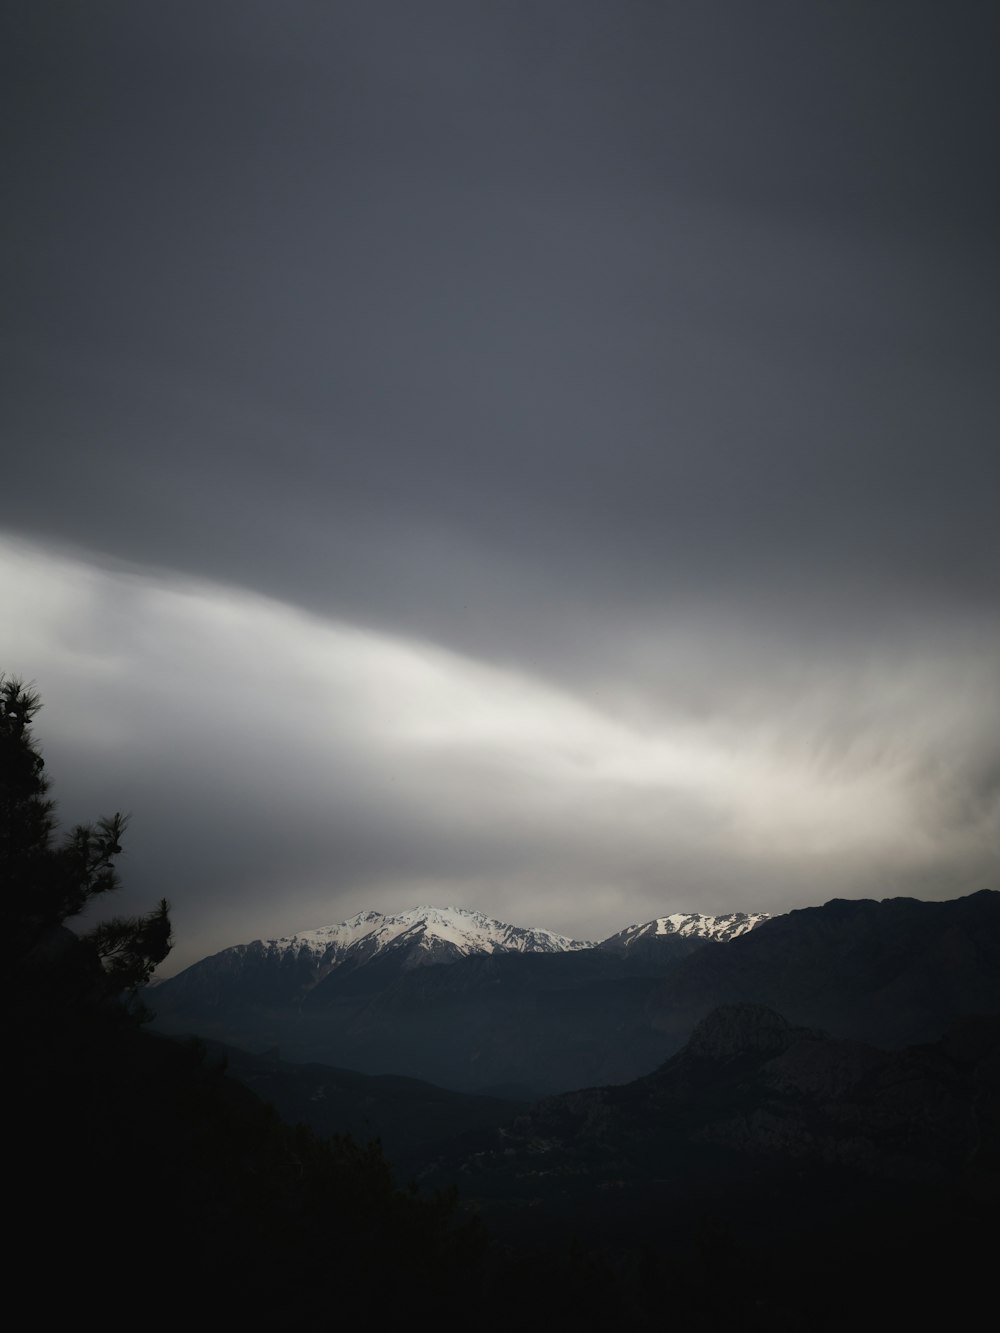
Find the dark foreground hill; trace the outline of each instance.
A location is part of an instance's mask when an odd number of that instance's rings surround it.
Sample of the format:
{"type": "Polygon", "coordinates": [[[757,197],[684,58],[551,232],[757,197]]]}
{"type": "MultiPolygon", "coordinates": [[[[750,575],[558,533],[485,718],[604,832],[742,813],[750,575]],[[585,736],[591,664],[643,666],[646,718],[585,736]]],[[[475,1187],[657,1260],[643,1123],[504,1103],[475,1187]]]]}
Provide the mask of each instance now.
{"type": "Polygon", "coordinates": [[[625,1085],[582,1090],[542,1100],[463,1156],[437,1162],[426,1175],[463,1180],[466,1196],[495,1201],[498,1216],[511,1198],[522,1223],[543,1199],[547,1217],[564,1210],[580,1228],[608,1231],[631,1226],[645,1214],[724,1197],[729,1212],[745,1190],[756,1197],[754,1231],[771,1228],[777,1236],[803,1224],[802,1199],[793,1213],[775,1204],[786,1188],[798,1195],[800,1180],[810,1180],[806,1215],[814,1217],[826,1207],[828,1187],[881,1191],[969,1189],[971,1197],[1000,1186],[1000,1016],[971,1017],[954,1025],[940,1042],[887,1051],[792,1025],[775,1012],[757,1004],[720,1007],[699,1024],[687,1045],[651,1075],[625,1085]],[[771,1200],[761,1211],[759,1184],[766,1179],[771,1200]]]}
{"type": "Polygon", "coordinates": [[[8,1180],[9,1270],[57,1319],[88,1317],[167,1328],[181,1318],[210,1319],[245,1328],[334,1328],[350,1319],[404,1324],[417,1309],[487,1330],[530,1329],[842,1329],[934,1320],[970,1327],[970,1303],[991,1294],[998,1197],[1000,1046],[997,1019],[966,1020],[939,1043],[895,1053],[825,1038],[755,1006],[724,1010],[703,1024],[685,1049],[644,1080],[550,1099],[426,1162],[418,1194],[396,1187],[380,1150],[292,1128],[192,1044],[156,1037],[110,1012],[46,1022],[13,1034],[7,1051],[16,1074],[8,1141],[16,1147],[8,1180]],[[455,1184],[464,1201],[458,1210],[438,1190],[455,1184]]]}
{"type": "MultiPolygon", "coordinates": [[[[456,1299],[471,1300],[483,1328],[569,1326],[659,1329],[666,1320],[676,1330],[874,1328],[897,1322],[963,1324],[991,1290],[1000,1188],[1000,1016],[971,1017],[953,1024],[942,1040],[890,1052],[795,1025],[762,1005],[721,1007],[701,1022],[685,1047],[649,1076],[625,1085],[583,1090],[551,1098],[437,1148],[418,1172],[423,1192],[458,1187],[461,1216],[479,1217],[490,1240],[464,1254],[436,1262],[441,1292],[415,1285],[443,1311],[456,1299]]],[[[344,1072],[251,1059],[236,1072],[291,1081],[314,1107],[316,1089],[339,1082],[344,1072]]],[[[424,1088],[419,1095],[458,1103],[459,1120],[476,1100],[424,1088]]],[[[384,1081],[346,1074],[355,1096],[384,1081]]],[[[404,1106],[413,1091],[404,1080],[384,1080],[404,1106]]]]}
{"type": "Polygon", "coordinates": [[[328,1139],[283,1123],[274,1109],[220,1069],[197,1044],[156,1037],[111,1012],[29,1027],[8,1036],[9,1084],[6,1267],[10,1300],[19,1291],[54,1322],[97,1320],[102,1327],[173,1327],[178,1319],[206,1320],[244,1328],[322,1327],[333,1322],[333,1309],[357,1318],[383,1284],[388,1260],[395,1282],[379,1293],[377,1305],[390,1322],[401,1320],[416,1302],[431,1302],[454,1317],[481,1292],[485,1247],[479,1231],[456,1219],[452,1202],[398,1188],[379,1146],[343,1137],[328,1139]]]}
{"type": "Polygon", "coordinates": [[[760,1005],[736,1005],[716,1010],[701,1023],[685,1047],[650,1076],[624,1086],[585,1090],[545,1100],[469,1152],[428,1165],[428,1180],[455,1180],[496,1232],[528,1254],[534,1242],[543,1254],[553,1233],[564,1227],[633,1278],[634,1291],[662,1281],[665,1301],[681,1327],[867,1328],[910,1319],[971,1317],[976,1301],[989,1298],[1000,1201],[1000,1015],[965,1019],[938,1042],[889,1052],[800,1028],[760,1005]]]}
{"type": "MultiPolygon", "coordinates": [[[[414,1302],[486,1329],[532,1328],[726,1330],[874,1328],[896,1323],[966,1325],[991,1290],[1000,1196],[1000,1016],[970,1017],[952,1025],[942,1040],[890,1052],[795,1025],[760,1005],[735,1005],[709,1014],[683,1049],[642,1080],[552,1097],[477,1132],[460,1122],[474,1100],[420,1088],[432,1105],[459,1107],[460,1139],[437,1146],[419,1171],[419,1196],[394,1189],[379,1151],[335,1141],[330,1152],[310,1135],[290,1130],[189,1045],[148,1037],[138,1065],[127,1075],[98,1062],[78,1071],[106,1128],[89,1127],[88,1166],[68,1173],[64,1147],[58,1175],[73,1197],[82,1175],[91,1199],[105,1180],[128,1181],[140,1167],[158,1204],[138,1231],[141,1246],[169,1257],[177,1293],[193,1300],[192,1271],[225,1311],[252,1326],[328,1326],[346,1317],[408,1319],[414,1302]],[[433,1200],[457,1185],[458,1212],[433,1200]],[[137,1106],[136,1078],[147,1090],[137,1106]]],[[[344,1073],[251,1059],[236,1069],[249,1078],[290,1077],[307,1102],[344,1073]]],[[[384,1082],[404,1107],[413,1090],[404,1081],[345,1076],[354,1097],[384,1082]]]]}
{"type": "Polygon", "coordinates": [[[455,1092],[423,1081],[394,1075],[367,1075],[319,1064],[286,1062],[271,1054],[257,1055],[210,1041],[203,1043],[211,1061],[271,1105],[289,1125],[304,1124],[321,1137],[349,1134],[359,1142],[377,1139],[388,1163],[404,1181],[438,1152],[455,1151],[459,1144],[508,1122],[527,1109],[527,1103],[455,1092]]]}

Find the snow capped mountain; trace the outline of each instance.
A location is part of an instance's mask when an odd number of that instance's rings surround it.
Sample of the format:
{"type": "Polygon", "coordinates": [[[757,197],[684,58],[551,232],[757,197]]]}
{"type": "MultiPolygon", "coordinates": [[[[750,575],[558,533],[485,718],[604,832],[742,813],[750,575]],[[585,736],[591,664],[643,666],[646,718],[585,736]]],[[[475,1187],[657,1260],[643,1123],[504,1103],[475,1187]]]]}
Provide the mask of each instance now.
{"type": "Polygon", "coordinates": [[[321,956],[327,965],[336,965],[350,956],[366,961],[389,949],[406,949],[408,956],[404,966],[413,967],[432,962],[444,962],[471,955],[516,952],[565,952],[595,947],[592,942],[574,940],[546,930],[517,927],[488,917],[481,913],[453,906],[445,908],[420,906],[404,913],[385,915],[376,911],[363,912],[343,923],[262,942],[267,951],[300,955],[304,951],[321,956]]]}
{"type": "MultiPolygon", "coordinates": [[[[171,1011],[201,1014],[246,1006],[276,1010],[306,1006],[310,1011],[344,1001],[347,996],[373,995],[395,985],[406,975],[432,964],[450,964],[477,957],[516,954],[576,954],[597,948],[593,942],[574,940],[547,930],[515,926],[463,908],[423,906],[391,915],[369,909],[339,924],[233,946],[204,959],[156,987],[156,1006],[161,1017],[171,1011]]],[[[763,914],[734,913],[719,917],[679,914],[628,927],[599,946],[634,963],[680,958],[711,940],[729,940],[764,921],[763,914]]]]}
{"type": "Polygon", "coordinates": [[[626,953],[638,943],[669,936],[710,941],[727,942],[750,931],[771,917],[766,913],[734,912],[717,916],[703,915],[696,913],[676,913],[641,924],[629,926],[602,942],[602,947],[626,953]]]}
{"type": "Polygon", "coordinates": [[[158,1011],[185,1006],[211,1010],[241,1004],[272,1006],[297,1005],[321,991],[329,997],[333,986],[346,986],[353,992],[383,988],[401,975],[429,964],[452,963],[474,955],[521,953],[566,953],[594,948],[591,942],[573,940],[546,930],[517,927],[459,907],[421,906],[394,916],[368,910],[342,923],[285,936],[232,946],[195,964],[156,987],[158,1011]]]}
{"type": "Polygon", "coordinates": [[[644,1019],[647,989],[697,953],[754,927],[764,916],[739,913],[714,918],[683,913],[628,928],[599,946],[548,931],[511,925],[475,911],[424,905],[402,913],[363,912],[339,924],[229,947],[162,982],[149,997],[161,1031],[195,1033],[252,1050],[280,1049],[285,1057],[374,1073],[399,1073],[466,1090],[515,1085],[542,1093],[623,1080],[652,1068],[663,1053],[662,1034],[644,1019]]]}

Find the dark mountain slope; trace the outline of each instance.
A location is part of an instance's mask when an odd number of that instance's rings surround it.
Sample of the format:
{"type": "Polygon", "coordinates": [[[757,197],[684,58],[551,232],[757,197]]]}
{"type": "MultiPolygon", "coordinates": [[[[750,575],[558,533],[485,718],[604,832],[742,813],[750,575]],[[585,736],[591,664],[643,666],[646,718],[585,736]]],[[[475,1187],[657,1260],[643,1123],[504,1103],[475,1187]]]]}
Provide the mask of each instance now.
{"type": "Polygon", "coordinates": [[[389,1075],[371,1076],[319,1064],[285,1062],[272,1055],[255,1055],[211,1041],[205,1044],[212,1060],[272,1106],[289,1125],[304,1124],[322,1137],[349,1134],[362,1143],[377,1137],[388,1162],[402,1178],[432,1154],[509,1121],[527,1108],[524,1104],[499,1098],[480,1097],[451,1091],[416,1079],[389,1075]]]}
{"type": "Polygon", "coordinates": [[[373,1074],[396,1073],[465,1091],[508,1095],[523,1099],[590,1083],[620,1081],[645,1072],[663,1058],[663,1038],[651,1025],[646,1005],[655,983],[706,942],[674,935],[657,941],[655,954],[620,955],[606,950],[478,954],[446,964],[407,967],[405,954],[390,946],[360,968],[331,970],[291,999],[295,979],[276,1001],[274,971],[299,967],[294,959],[267,958],[266,951],[242,952],[238,981],[230,985],[226,975],[235,951],[207,960],[194,979],[185,974],[149,991],[148,1002],[157,1012],[156,1026],[166,1032],[193,1032],[250,1050],[278,1049],[283,1059],[322,1063],[373,1074]],[[259,966],[265,974],[259,987],[254,977],[259,966]]]}
{"type": "Polygon", "coordinates": [[[680,1327],[866,1328],[892,1318],[955,1317],[989,1295],[1000,1198],[1000,1017],[971,1018],[954,1025],[940,1042],[889,1052],[797,1027],[761,1005],[737,1005],[716,1010],[701,1023],[684,1049],[651,1075],[627,1085],[587,1090],[546,1099],[470,1152],[428,1165],[427,1181],[456,1180],[492,1227],[518,1249],[544,1249],[551,1231],[566,1226],[640,1281],[676,1281],[669,1294],[670,1313],[680,1327]]]}
{"type": "Polygon", "coordinates": [[[746,1001],[771,1006],[796,1023],[821,1027],[835,1036],[856,1038],[891,1047],[938,1038],[950,1021],[972,1014],[1000,1011],[1000,893],[987,891],[945,902],[925,902],[906,898],[832,902],[778,916],[725,945],[702,949],[656,987],[648,1000],[651,1025],[663,1035],[665,1051],[677,1049],[701,1018],[719,1005],[746,1001]]]}

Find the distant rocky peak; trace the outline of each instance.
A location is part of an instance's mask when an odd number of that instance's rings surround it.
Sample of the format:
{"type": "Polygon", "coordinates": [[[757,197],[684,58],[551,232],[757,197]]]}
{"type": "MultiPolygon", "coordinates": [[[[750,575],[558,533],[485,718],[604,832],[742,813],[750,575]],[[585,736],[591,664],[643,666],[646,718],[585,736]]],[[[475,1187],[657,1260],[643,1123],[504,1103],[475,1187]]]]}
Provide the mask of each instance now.
{"type": "Polygon", "coordinates": [[[602,942],[602,947],[621,952],[631,951],[637,944],[645,946],[650,941],[672,937],[696,940],[727,942],[745,934],[771,918],[768,913],[737,911],[726,914],[712,915],[679,912],[626,928],[602,942]]]}

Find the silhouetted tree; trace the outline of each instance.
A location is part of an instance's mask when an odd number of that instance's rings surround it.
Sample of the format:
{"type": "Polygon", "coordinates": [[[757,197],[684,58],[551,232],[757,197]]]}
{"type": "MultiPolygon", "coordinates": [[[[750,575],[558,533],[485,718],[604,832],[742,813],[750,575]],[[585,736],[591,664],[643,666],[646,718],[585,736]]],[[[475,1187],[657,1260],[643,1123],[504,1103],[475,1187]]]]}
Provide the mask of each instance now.
{"type": "Polygon", "coordinates": [[[144,985],[171,947],[168,903],[164,900],[146,917],[115,917],[79,934],[65,926],[99,897],[121,886],[114,865],[128,819],[121,813],[73,828],[65,838],[57,842],[53,802],[47,796],[49,784],[43,759],[32,737],[31,723],[41,704],[38,694],[18,679],[0,674],[0,950],[4,951],[4,983],[16,993],[44,988],[50,999],[69,1001],[104,1000],[144,985]]]}

